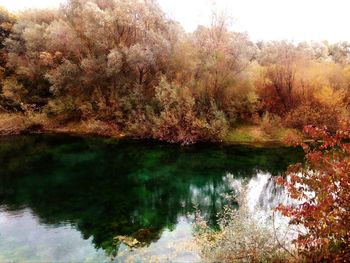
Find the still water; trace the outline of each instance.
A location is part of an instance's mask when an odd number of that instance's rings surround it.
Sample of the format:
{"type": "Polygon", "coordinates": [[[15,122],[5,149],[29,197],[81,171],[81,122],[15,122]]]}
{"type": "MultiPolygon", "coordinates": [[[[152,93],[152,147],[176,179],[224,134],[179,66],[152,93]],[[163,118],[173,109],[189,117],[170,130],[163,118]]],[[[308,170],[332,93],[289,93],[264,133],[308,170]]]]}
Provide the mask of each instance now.
{"type": "Polygon", "coordinates": [[[297,149],[278,147],[261,148],[246,146],[228,146],[209,144],[202,144],[186,147],[143,141],[119,141],[110,139],[61,135],[28,135],[12,137],[0,138],[0,261],[61,262],[145,262],[153,261],[190,262],[201,261],[193,239],[193,230],[192,226],[194,207],[198,207],[210,223],[215,226],[217,216],[225,203],[223,194],[232,192],[232,177],[236,181],[247,181],[250,185],[249,196],[251,205],[268,206],[276,202],[276,192],[273,187],[271,177],[283,173],[289,165],[302,160],[302,152],[297,149]],[[135,238],[141,243],[130,249],[118,236],[135,238]]]}

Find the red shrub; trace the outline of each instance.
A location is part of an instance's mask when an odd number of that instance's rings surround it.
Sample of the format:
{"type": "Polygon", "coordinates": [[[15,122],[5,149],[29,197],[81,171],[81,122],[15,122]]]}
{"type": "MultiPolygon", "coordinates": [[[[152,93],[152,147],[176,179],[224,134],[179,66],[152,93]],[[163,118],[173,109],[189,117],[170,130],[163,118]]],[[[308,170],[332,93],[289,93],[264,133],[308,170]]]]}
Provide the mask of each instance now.
{"type": "Polygon", "coordinates": [[[333,135],[323,129],[319,129],[311,126],[304,127],[304,132],[313,139],[311,143],[300,143],[306,153],[306,166],[299,165],[291,167],[287,179],[283,179],[279,178],[278,182],[284,184],[287,188],[291,197],[299,201],[299,205],[289,206],[280,205],[278,210],[291,219],[290,223],[296,225],[301,225],[305,227],[307,232],[298,236],[296,243],[299,250],[308,260],[315,261],[340,261],[344,262],[350,258],[350,146],[349,142],[350,136],[350,130],[339,131],[333,135]]]}

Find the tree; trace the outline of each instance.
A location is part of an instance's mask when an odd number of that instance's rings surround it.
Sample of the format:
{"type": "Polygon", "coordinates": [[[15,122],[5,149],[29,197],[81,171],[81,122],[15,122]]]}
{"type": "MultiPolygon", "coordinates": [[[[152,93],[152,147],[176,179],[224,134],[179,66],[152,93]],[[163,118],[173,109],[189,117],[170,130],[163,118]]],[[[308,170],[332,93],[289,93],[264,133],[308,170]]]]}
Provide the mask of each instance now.
{"type": "Polygon", "coordinates": [[[210,97],[214,98],[217,105],[221,108],[225,102],[225,97],[228,89],[232,89],[239,74],[243,72],[249,65],[253,58],[255,53],[255,46],[248,38],[246,34],[242,33],[233,32],[229,30],[229,18],[223,14],[218,13],[214,13],[212,19],[212,23],[210,27],[206,27],[200,26],[194,33],[193,39],[195,47],[198,51],[199,60],[195,77],[199,84],[205,88],[205,92],[210,97]]]}
{"type": "Polygon", "coordinates": [[[4,41],[9,35],[15,22],[16,21],[15,16],[10,13],[5,9],[0,6],[0,51],[1,49],[0,58],[0,67],[4,68],[6,63],[6,52],[4,49],[4,41]]]}
{"type": "Polygon", "coordinates": [[[197,113],[196,108],[195,101],[188,88],[181,88],[172,83],[169,83],[163,78],[156,90],[155,98],[159,109],[154,118],[154,125],[152,129],[153,137],[157,139],[173,142],[180,142],[187,144],[202,140],[220,140],[225,134],[227,127],[226,120],[224,114],[215,108],[215,104],[211,105],[209,112],[206,116],[201,116],[197,113]]]}
{"type": "Polygon", "coordinates": [[[59,10],[46,13],[29,11],[22,13],[7,43],[10,54],[9,66],[15,70],[21,81],[31,94],[43,98],[63,94],[73,96],[80,95],[83,100],[92,101],[103,101],[106,107],[114,105],[120,96],[126,95],[125,92],[136,83],[144,87],[145,92],[156,84],[158,80],[157,76],[159,72],[165,71],[170,45],[167,38],[170,37],[167,19],[156,3],[152,1],[127,1],[123,0],[113,1],[107,1],[89,0],[81,1],[71,0],[59,10]]]}
{"type": "Polygon", "coordinates": [[[258,60],[261,65],[265,66],[262,79],[260,83],[256,83],[260,86],[259,94],[263,101],[266,110],[272,113],[283,115],[289,111],[295,104],[294,96],[295,88],[295,83],[298,59],[300,55],[293,44],[285,41],[279,42],[271,42],[263,45],[261,51],[260,49],[258,60]]]}
{"type": "Polygon", "coordinates": [[[6,65],[8,58],[8,53],[4,46],[5,39],[9,36],[13,26],[16,21],[16,19],[14,15],[10,13],[5,9],[0,6],[0,111],[7,111],[20,110],[20,106],[17,102],[6,96],[6,90],[11,84],[15,84],[16,80],[12,78],[8,79],[11,73],[7,68],[6,65]]]}

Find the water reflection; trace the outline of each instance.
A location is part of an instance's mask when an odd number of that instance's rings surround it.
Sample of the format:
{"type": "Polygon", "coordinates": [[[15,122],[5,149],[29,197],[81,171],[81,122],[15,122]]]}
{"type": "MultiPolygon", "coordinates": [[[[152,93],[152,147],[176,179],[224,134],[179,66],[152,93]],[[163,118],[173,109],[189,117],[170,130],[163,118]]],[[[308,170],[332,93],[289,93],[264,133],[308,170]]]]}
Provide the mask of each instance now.
{"type": "MultiPolygon", "coordinates": [[[[185,148],[162,144],[120,141],[96,138],[83,138],[64,136],[21,136],[0,139],[0,259],[62,261],[95,261],[110,260],[123,261],[130,257],[141,260],[145,257],[164,257],[180,261],[190,258],[194,260],[199,258],[193,253],[172,245],[191,243],[191,225],[187,216],[193,212],[193,204],[196,202],[211,223],[215,224],[216,216],[221,210],[225,200],[222,194],[230,192],[232,186],[227,179],[230,173],[237,181],[258,175],[256,184],[266,188],[271,180],[264,181],[259,177],[259,173],[275,175],[285,170],[289,164],[300,160],[302,156],[301,151],[284,148],[274,148],[226,147],[211,145],[199,145],[185,148]],[[115,239],[117,235],[134,236],[145,246],[132,251],[115,239]]],[[[264,202],[268,205],[275,192],[271,185],[271,192],[259,190],[261,194],[252,193],[251,200],[264,202]]]]}
{"type": "Polygon", "coordinates": [[[92,238],[84,240],[79,232],[69,225],[60,225],[50,226],[40,223],[38,219],[30,209],[25,209],[15,213],[13,212],[0,211],[0,262],[10,262],[19,260],[23,261],[40,262],[50,262],[58,260],[64,262],[81,262],[82,258],[87,262],[101,262],[106,259],[105,252],[101,249],[95,249],[92,245],[92,238]]]}

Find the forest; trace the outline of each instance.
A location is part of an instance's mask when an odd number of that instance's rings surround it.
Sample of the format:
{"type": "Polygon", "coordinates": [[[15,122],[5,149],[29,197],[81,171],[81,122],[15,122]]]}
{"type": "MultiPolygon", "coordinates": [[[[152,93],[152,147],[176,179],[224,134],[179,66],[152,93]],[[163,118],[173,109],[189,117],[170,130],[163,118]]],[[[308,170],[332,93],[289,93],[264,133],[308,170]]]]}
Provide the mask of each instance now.
{"type": "Polygon", "coordinates": [[[246,138],[242,133],[250,131],[262,139],[280,140],[302,130],[305,125],[313,125],[335,131],[347,125],[350,115],[350,43],[306,42],[274,41],[253,43],[246,33],[232,31],[232,20],[222,12],[213,12],[211,26],[200,26],[192,33],[186,33],[179,23],[167,17],[155,1],[120,0],[116,1],[102,0],[71,0],[57,9],[25,10],[14,15],[1,8],[0,18],[1,31],[0,94],[0,134],[10,134],[23,132],[54,131],[85,132],[106,135],[128,136],[134,138],[148,138],[175,143],[190,144],[199,141],[238,141],[246,138]]]}

